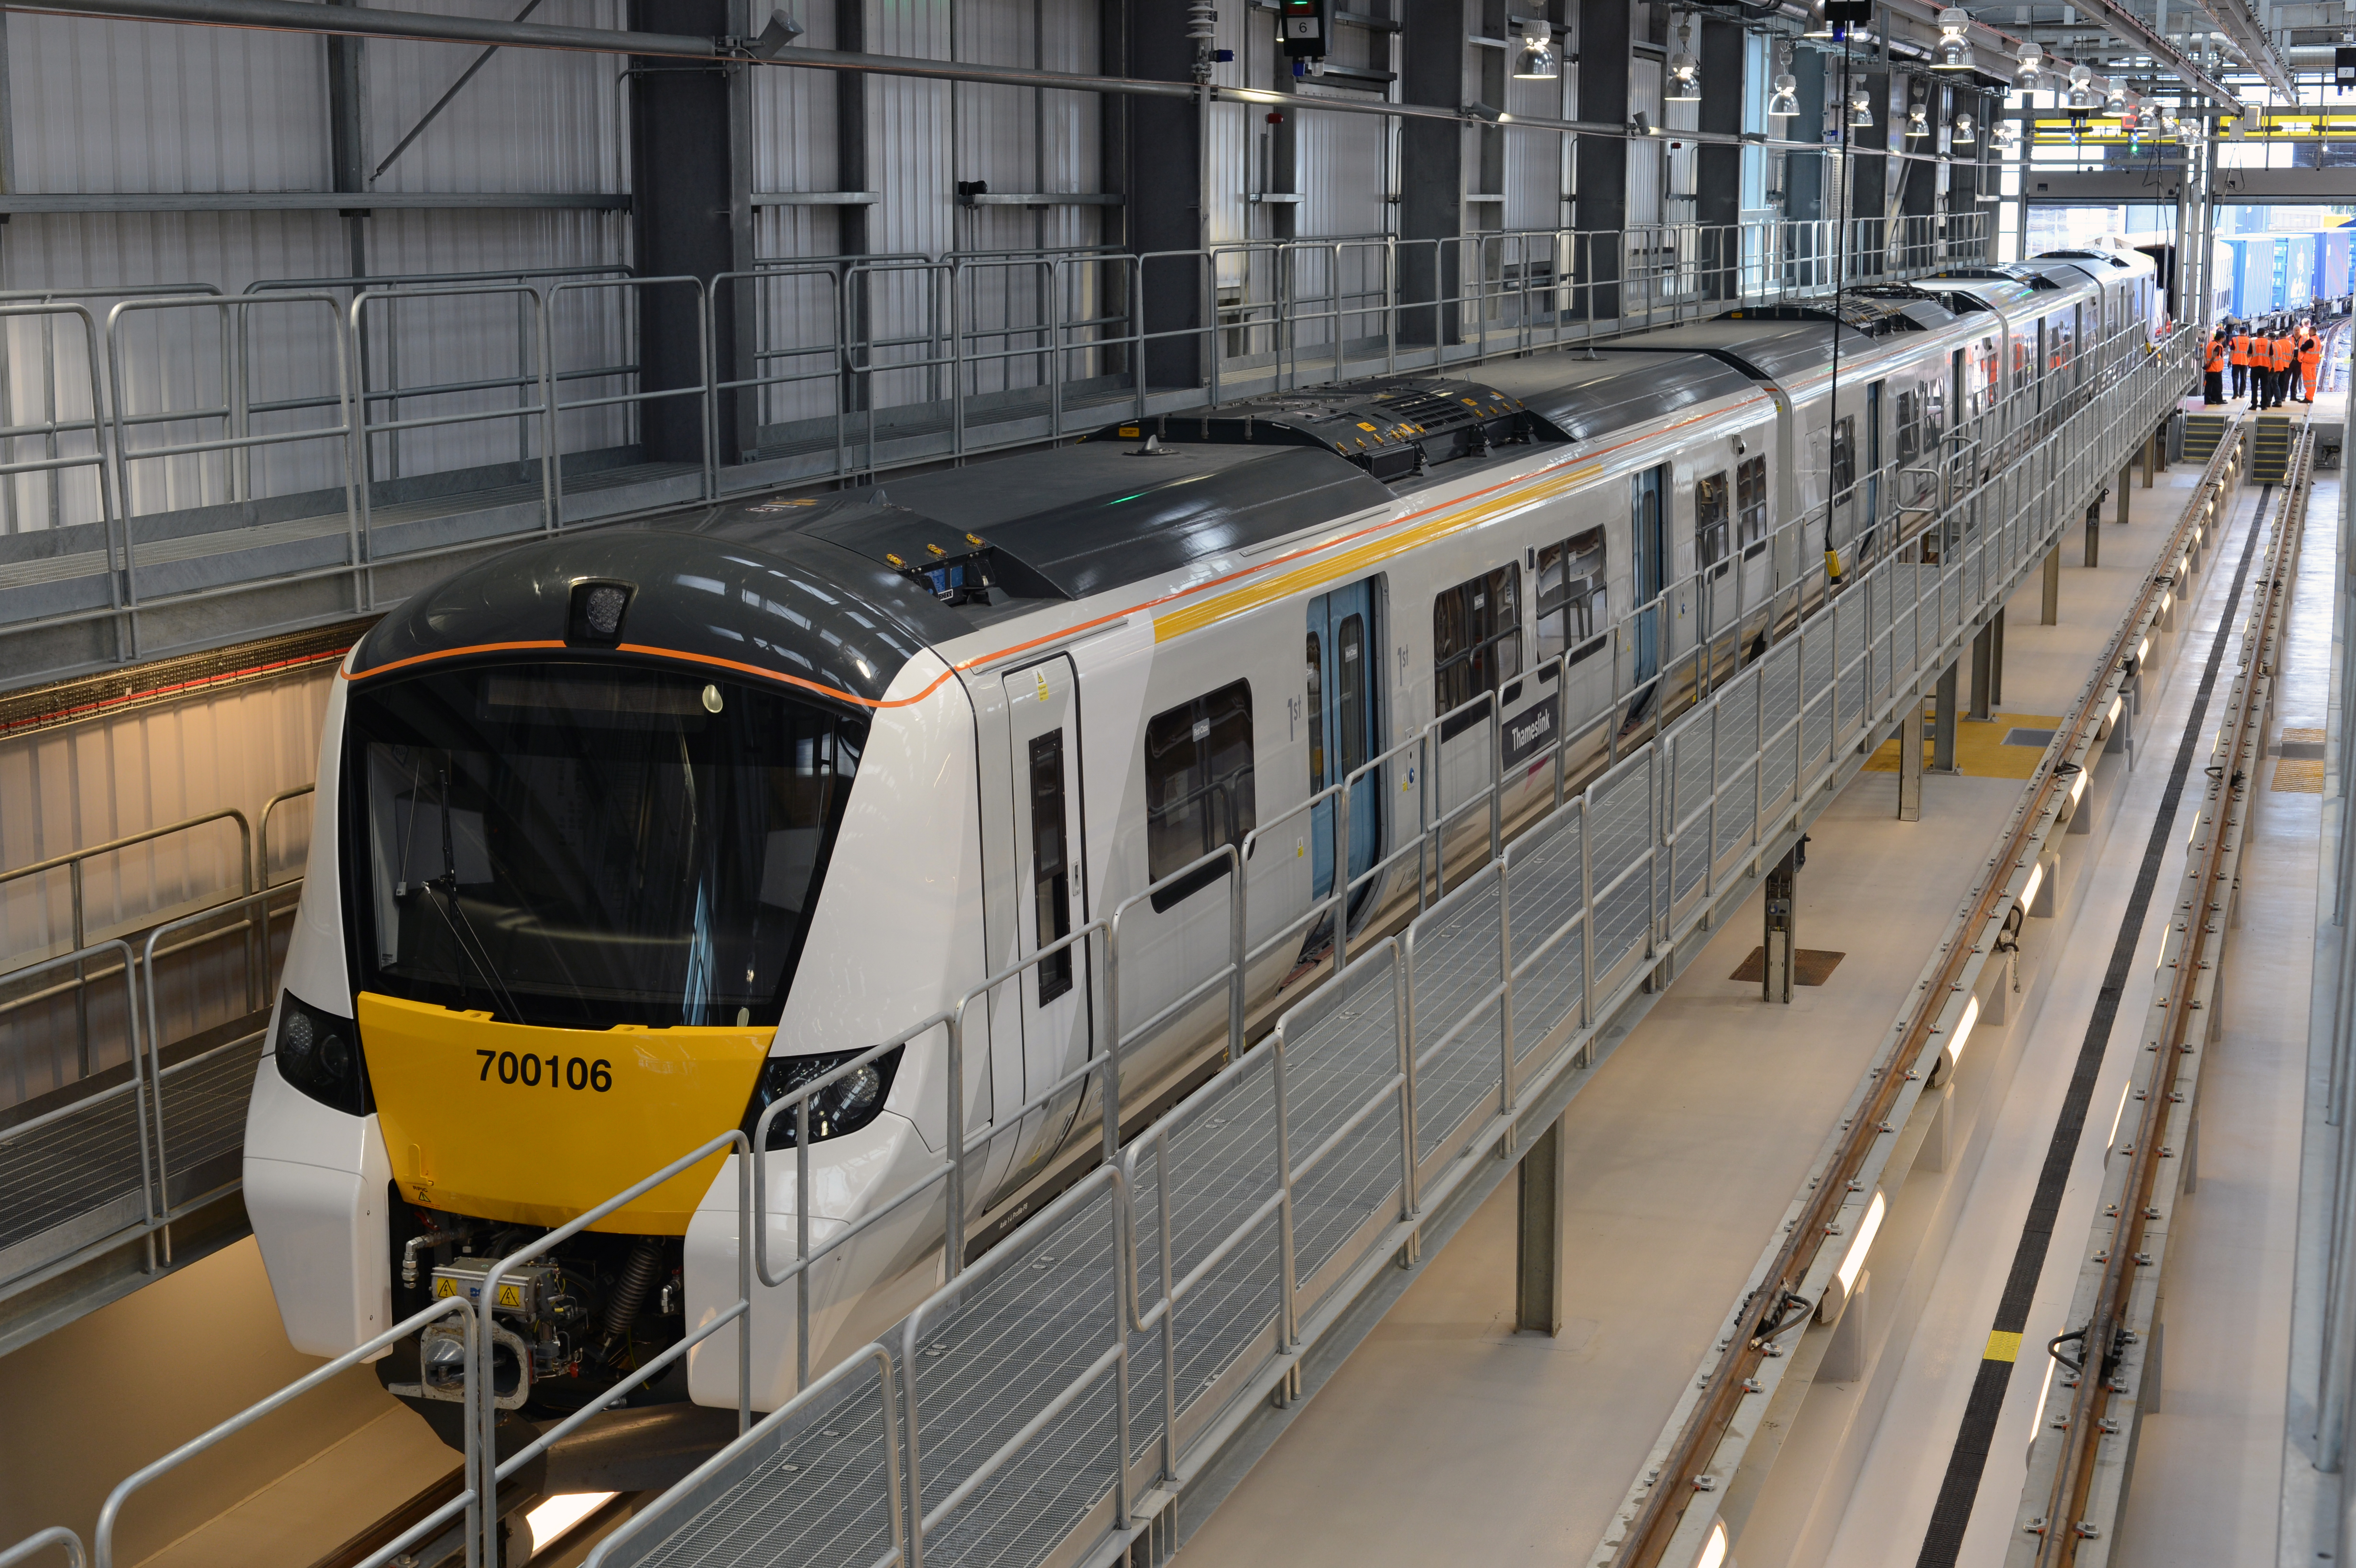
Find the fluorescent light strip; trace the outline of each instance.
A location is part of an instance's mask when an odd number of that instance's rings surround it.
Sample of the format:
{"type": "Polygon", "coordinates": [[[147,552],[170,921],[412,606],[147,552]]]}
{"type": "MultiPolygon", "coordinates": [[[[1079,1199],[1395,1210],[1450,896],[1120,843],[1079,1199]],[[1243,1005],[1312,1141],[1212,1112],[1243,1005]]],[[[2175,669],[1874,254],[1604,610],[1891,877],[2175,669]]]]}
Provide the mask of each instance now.
{"type": "Polygon", "coordinates": [[[1877,1189],[1856,1236],[1837,1272],[1845,1296],[1850,1292],[1885,1214],[1886,1203],[1883,1193],[1877,1189]]]}
{"type": "Polygon", "coordinates": [[[1947,1050],[1951,1057],[1959,1061],[1965,1047],[1979,1016],[1980,1007],[1976,995],[1967,999],[1955,1029],[1948,1044],[1947,1050]]]}
{"type": "Polygon", "coordinates": [[[2123,1121],[2124,1111],[2132,1089],[2132,1080],[2128,1083],[2123,1084],[2117,1110],[2115,1116],[2106,1150],[2117,1148],[2119,1128],[2123,1121]]]}
{"type": "Polygon", "coordinates": [[[2045,876],[2041,860],[2032,867],[2029,877],[2025,883],[2017,901],[2024,909],[2032,908],[2045,876]]]}
{"type": "Polygon", "coordinates": [[[2073,806],[2081,801],[2087,786],[2090,773],[2083,765],[2072,786],[2071,796],[2073,806]]]}
{"type": "Polygon", "coordinates": [[[1701,1551],[1695,1561],[1694,1568],[1720,1568],[1728,1556],[1728,1538],[1722,1520],[1713,1520],[1711,1531],[1701,1551]]]}
{"type": "Polygon", "coordinates": [[[2115,724],[2118,720],[2123,709],[2124,698],[2115,698],[2108,712],[2108,720],[2115,724]]]}

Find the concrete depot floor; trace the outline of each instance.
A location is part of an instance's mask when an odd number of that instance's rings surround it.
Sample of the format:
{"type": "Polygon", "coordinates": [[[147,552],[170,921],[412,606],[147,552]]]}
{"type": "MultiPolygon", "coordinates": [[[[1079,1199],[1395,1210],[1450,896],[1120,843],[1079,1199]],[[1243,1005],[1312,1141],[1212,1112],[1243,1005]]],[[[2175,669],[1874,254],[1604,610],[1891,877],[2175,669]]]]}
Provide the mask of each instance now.
{"type": "MultiPolygon", "coordinates": [[[[1798,940],[1848,955],[1828,984],[1772,1009],[1728,976],[1759,940],[1759,901],[1737,913],[1572,1104],[1569,1324],[1560,1339],[1513,1335],[1514,1184],[1505,1183],[1183,1549],[1185,1561],[1222,1568],[1584,1559],[1630,1482],[1838,1110],[1971,880],[1969,852],[1992,844],[2022,785],[2013,778],[1929,777],[1921,823],[1895,821],[1895,776],[1868,772],[1819,819],[1799,886],[1798,940]]],[[[2180,464],[2132,496],[2134,523],[2104,522],[2101,567],[2082,569],[2078,529],[2063,538],[2061,625],[2040,628],[2036,579],[2008,607],[2005,708],[2019,714],[2065,711],[2177,516],[2198,474],[2180,464]]],[[[1900,1552],[1886,1535],[1875,1563],[1912,1559],[1921,1527],[1900,1552]]]]}
{"type": "MultiPolygon", "coordinates": [[[[2197,1192],[2188,1197],[2172,1242],[2164,1288],[2161,1409],[2147,1419],[2112,1563],[2136,1568],[2271,1561],[2276,1531],[2302,1108],[2318,795],[2260,788],[2241,914],[2225,977],[2226,1033],[2202,1089],[2197,1192]]],[[[1930,1517],[2072,1066],[2093,1008],[2214,629],[2256,493],[2247,488],[2235,531],[2207,572],[2196,619],[2049,987],[2029,1019],[2036,1039],[2014,1081],[1838,1534],[1824,1562],[1830,1568],[1865,1568],[1913,1560],[1930,1517]]],[[[1958,1568],[1994,1568],[2008,1551],[2047,1362],[2029,1349],[2061,1332],[2097,1195],[2113,1114],[2118,1106],[2164,921],[2163,897],[2140,934],[2119,1013],[1961,1552],[1958,1568]]],[[[2339,475],[2325,474],[2316,483],[2274,731],[2322,725],[2330,641],[2331,523],[2339,505],[2339,475]]],[[[2156,884],[2164,893],[2182,874],[2181,814],[2156,884]]],[[[2319,418],[2340,418],[2336,397],[2319,406],[2319,418]]],[[[2230,652],[2215,697],[2222,702],[2234,656],[2230,652]]]]}

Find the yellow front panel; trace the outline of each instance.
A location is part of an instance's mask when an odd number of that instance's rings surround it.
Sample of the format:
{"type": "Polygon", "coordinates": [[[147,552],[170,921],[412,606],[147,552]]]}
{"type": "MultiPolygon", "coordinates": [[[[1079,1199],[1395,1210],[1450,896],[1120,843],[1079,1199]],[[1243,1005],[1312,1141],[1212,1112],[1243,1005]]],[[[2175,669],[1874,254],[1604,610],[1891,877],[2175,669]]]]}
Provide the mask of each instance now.
{"type": "MultiPolygon", "coordinates": [[[[358,1006],[359,1029],[393,1173],[404,1197],[422,1205],[493,1220],[552,1226],[569,1221],[741,1123],[774,1031],[766,1029],[619,1027],[602,1032],[498,1023],[489,1016],[362,992],[358,1006]]],[[[595,1230],[637,1234],[680,1234],[721,1164],[717,1155],[594,1224],[595,1230]]]]}

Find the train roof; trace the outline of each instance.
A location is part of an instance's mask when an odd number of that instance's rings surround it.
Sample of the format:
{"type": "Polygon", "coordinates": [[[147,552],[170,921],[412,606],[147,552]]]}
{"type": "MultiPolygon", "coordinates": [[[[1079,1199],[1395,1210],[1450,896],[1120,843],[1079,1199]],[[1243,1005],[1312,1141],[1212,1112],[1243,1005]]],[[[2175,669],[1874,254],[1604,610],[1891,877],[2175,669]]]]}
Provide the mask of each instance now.
{"type": "Polygon", "coordinates": [[[1750,379],[1783,382],[1831,364],[1836,349],[1844,362],[1867,363],[1904,348],[1912,334],[1951,326],[1959,319],[1941,303],[1926,294],[1920,299],[1860,296],[1855,301],[1845,298],[1837,319],[1829,309],[1811,305],[1752,307],[1729,312],[1715,319],[1655,330],[1621,340],[1616,347],[1633,352],[1707,355],[1750,379]]]}

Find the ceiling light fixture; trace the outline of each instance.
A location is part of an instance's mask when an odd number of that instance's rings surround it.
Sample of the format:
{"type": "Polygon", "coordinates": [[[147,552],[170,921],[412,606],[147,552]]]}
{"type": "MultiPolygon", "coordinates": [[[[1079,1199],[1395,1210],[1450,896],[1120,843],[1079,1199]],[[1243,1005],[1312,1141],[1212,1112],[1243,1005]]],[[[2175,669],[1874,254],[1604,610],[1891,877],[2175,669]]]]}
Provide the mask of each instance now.
{"type": "Polygon", "coordinates": [[[2036,91],[2041,81],[2043,54],[2040,46],[2031,43],[2022,46],[2014,77],[2014,85],[2017,90],[2026,92],[2036,91]]]}
{"type": "Polygon", "coordinates": [[[1969,112],[1958,112],[1953,118],[1950,124],[1950,146],[1965,146],[1976,144],[1976,124],[1974,117],[1969,112]]]}
{"type": "Polygon", "coordinates": [[[1691,51],[1691,21],[1689,16],[1681,18],[1677,26],[1678,48],[1667,59],[1667,90],[1664,95],[1664,102],[1699,102],[1701,96],[1699,78],[1701,73],[1700,64],[1691,51]]]}
{"type": "Polygon", "coordinates": [[[2081,64],[2072,66],[2069,74],[2070,85],[2067,95],[2067,107],[2072,111],[2083,112],[2089,111],[2094,106],[2094,92],[2091,86],[2094,75],[2090,67],[2081,64]]]}
{"type": "Polygon", "coordinates": [[[1525,18],[1520,23],[1523,32],[1522,42],[1516,56],[1513,75],[1519,80],[1558,80],[1560,77],[1560,56],[1553,44],[1550,26],[1542,18],[1525,18]]]}
{"type": "Polygon", "coordinates": [[[1871,92],[1863,84],[1852,88],[1848,101],[1848,124],[1852,127],[1871,127],[1874,123],[1871,92]]]}
{"type": "Polygon", "coordinates": [[[1959,8],[1950,7],[1940,11],[1937,21],[1942,33],[1933,69],[1950,71],[1967,71],[1976,69],[1975,56],[1967,37],[1970,19],[1968,13],[1959,8]]]}
{"type": "Polygon", "coordinates": [[[1778,46],[1779,73],[1773,78],[1772,91],[1766,105],[1765,113],[1770,118],[1789,118],[1797,114],[1796,79],[1790,69],[1793,59],[1793,48],[1789,40],[1780,40],[1778,46]]]}

